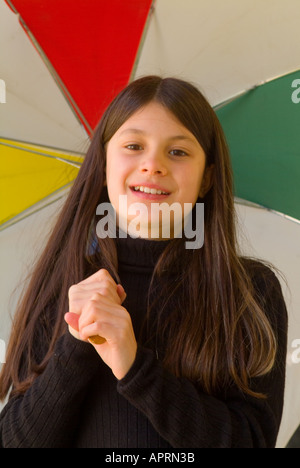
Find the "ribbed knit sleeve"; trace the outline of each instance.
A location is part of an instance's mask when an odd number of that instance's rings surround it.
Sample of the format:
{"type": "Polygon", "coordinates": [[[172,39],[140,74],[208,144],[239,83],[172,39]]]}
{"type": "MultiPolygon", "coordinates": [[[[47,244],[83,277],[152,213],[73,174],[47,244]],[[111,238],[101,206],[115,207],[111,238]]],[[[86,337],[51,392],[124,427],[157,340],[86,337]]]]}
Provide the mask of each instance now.
{"type": "Polygon", "coordinates": [[[166,371],[156,360],[152,352],[140,349],[135,365],[128,376],[118,383],[118,390],[129,402],[146,415],[158,433],[175,448],[231,448],[236,447],[245,448],[274,446],[278,427],[271,407],[266,403],[259,400],[255,401],[246,398],[236,392],[226,402],[197,391],[196,387],[188,380],[176,378],[166,371]]]}
{"type": "Polygon", "coordinates": [[[158,433],[173,447],[180,448],[253,448],[275,447],[282,414],[284,390],[287,324],[287,314],[278,279],[272,274],[272,281],[268,283],[268,289],[264,289],[267,285],[262,283],[256,286],[266,291],[265,295],[268,299],[266,312],[273,324],[277,338],[278,346],[277,358],[273,370],[264,376],[253,380],[252,388],[267,395],[267,399],[258,399],[244,394],[235,387],[229,388],[224,397],[218,398],[206,394],[200,390],[190,380],[183,378],[177,378],[166,370],[158,360],[152,351],[139,347],[135,362],[126,376],[118,382],[118,392],[140,411],[144,413],[158,433]]]}
{"type": "Polygon", "coordinates": [[[50,448],[70,446],[77,426],[80,406],[86,394],[89,383],[97,371],[99,364],[99,357],[91,345],[77,340],[67,333],[57,341],[54,353],[45,370],[34,382],[24,395],[12,397],[5,406],[0,416],[0,446],[4,448],[50,448]]]}

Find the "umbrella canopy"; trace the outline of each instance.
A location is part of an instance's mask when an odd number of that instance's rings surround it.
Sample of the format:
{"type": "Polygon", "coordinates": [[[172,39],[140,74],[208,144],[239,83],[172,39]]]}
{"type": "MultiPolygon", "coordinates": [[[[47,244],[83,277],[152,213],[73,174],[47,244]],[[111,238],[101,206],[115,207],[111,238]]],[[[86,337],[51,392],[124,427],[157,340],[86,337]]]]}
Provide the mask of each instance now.
{"type": "MultiPolygon", "coordinates": [[[[284,9],[280,0],[273,0],[237,2],[236,0],[203,2],[175,0],[148,0],[78,1],[75,11],[72,1],[14,0],[6,2],[19,17],[12,18],[1,5],[3,22],[11,24],[2,29],[3,57],[1,61],[4,65],[2,73],[9,85],[1,136],[37,144],[41,143],[64,150],[82,152],[85,147],[82,129],[85,128],[87,140],[109,101],[131,79],[148,73],[171,74],[192,80],[201,88],[216,109],[228,139],[233,161],[237,197],[260,204],[299,219],[299,186],[296,182],[299,176],[299,142],[297,137],[298,103],[297,84],[298,72],[289,73],[299,69],[297,37],[296,33],[300,10],[297,0],[286,1],[284,9]],[[50,113],[49,105],[51,93],[56,94],[52,104],[52,131],[45,137],[46,123],[41,120],[38,127],[24,128],[24,117],[33,124],[46,113],[50,113]],[[38,89],[48,90],[44,100],[37,105],[36,88],[32,86],[33,77],[38,76],[35,68],[45,66],[43,80],[38,89]],[[58,127],[72,127],[73,141],[54,135],[58,127]],[[20,23],[39,52],[37,55],[28,39],[20,36],[20,23]],[[24,107],[24,95],[35,111],[24,107]],[[22,76],[22,84],[11,75],[17,76],[22,76]],[[9,40],[13,34],[20,39],[9,40]],[[273,80],[279,74],[282,78],[273,80]]],[[[0,223],[9,218],[2,215],[0,223]]]]}
{"type": "MultiPolygon", "coordinates": [[[[0,212],[2,254],[12,251],[17,242],[20,252],[4,258],[3,265],[9,265],[2,287],[4,297],[15,283],[15,273],[20,263],[20,253],[33,243],[32,225],[42,224],[57,211],[55,205],[64,188],[74,180],[91,134],[105,107],[121,88],[133,79],[147,74],[172,75],[194,82],[215,108],[226,134],[232,156],[237,210],[241,221],[241,244],[243,251],[272,261],[286,276],[291,292],[291,296],[284,290],[290,314],[289,357],[293,351],[291,343],[300,337],[300,321],[298,315],[300,303],[299,286],[300,190],[299,177],[300,47],[298,37],[300,14],[299,0],[209,0],[77,0],[75,9],[73,0],[0,0],[0,77],[6,85],[6,103],[0,104],[1,205],[0,212]],[[42,206],[47,206],[42,212],[31,214],[42,206]]],[[[284,446],[300,421],[300,401],[295,392],[300,378],[300,366],[288,359],[286,403],[278,445],[284,446]]],[[[7,306],[5,300],[0,320],[0,329],[6,326],[5,317],[7,306]]]]}

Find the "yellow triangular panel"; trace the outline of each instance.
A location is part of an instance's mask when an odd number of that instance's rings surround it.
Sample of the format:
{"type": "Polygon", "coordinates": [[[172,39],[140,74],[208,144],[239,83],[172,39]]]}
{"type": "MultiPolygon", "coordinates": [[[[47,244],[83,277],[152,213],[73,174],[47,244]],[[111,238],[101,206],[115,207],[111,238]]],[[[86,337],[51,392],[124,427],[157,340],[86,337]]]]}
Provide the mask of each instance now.
{"type": "Polygon", "coordinates": [[[0,225],[8,221],[34,205],[34,204],[70,183],[76,178],[80,166],[83,160],[83,156],[42,147],[23,143],[19,143],[11,140],[0,139],[0,225]]]}

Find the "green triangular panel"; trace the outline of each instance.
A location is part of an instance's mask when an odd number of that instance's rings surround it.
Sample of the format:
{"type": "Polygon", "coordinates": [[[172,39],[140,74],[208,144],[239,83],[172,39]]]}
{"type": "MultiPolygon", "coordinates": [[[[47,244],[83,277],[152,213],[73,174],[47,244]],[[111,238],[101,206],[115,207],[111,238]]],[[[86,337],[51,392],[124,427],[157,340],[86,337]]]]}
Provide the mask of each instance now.
{"type": "Polygon", "coordinates": [[[218,116],[226,135],[231,154],[234,174],[235,188],[235,195],[283,213],[300,220],[300,70],[267,83],[252,90],[216,110],[218,116]]]}

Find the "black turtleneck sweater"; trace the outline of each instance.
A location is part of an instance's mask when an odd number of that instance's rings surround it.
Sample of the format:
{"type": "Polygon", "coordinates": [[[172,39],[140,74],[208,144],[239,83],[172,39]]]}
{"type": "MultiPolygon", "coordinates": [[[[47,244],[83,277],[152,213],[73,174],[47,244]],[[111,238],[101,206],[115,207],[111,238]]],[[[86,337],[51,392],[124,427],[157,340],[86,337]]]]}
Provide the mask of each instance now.
{"type": "MultiPolygon", "coordinates": [[[[286,310],[279,283],[274,274],[270,272],[268,283],[260,277],[255,278],[255,287],[269,298],[266,308],[278,337],[278,351],[276,364],[270,373],[254,382],[255,390],[268,394],[267,400],[256,399],[243,394],[235,388],[229,389],[223,399],[205,394],[186,378],[177,378],[164,369],[155,351],[147,348],[144,343],[139,342],[135,361],[125,377],[118,381],[90,344],[77,340],[68,332],[59,339],[52,357],[42,375],[38,377],[24,395],[18,395],[9,399],[0,416],[0,447],[26,447],[33,448],[48,447],[145,448],[260,447],[274,447],[282,415],[284,387],[287,324],[286,310]]],[[[119,273],[127,297],[123,305],[131,315],[135,332],[138,337],[145,314],[147,293],[154,266],[166,243],[139,239],[125,239],[118,243],[119,273]]]]}

